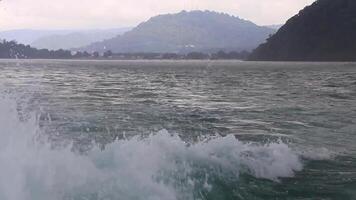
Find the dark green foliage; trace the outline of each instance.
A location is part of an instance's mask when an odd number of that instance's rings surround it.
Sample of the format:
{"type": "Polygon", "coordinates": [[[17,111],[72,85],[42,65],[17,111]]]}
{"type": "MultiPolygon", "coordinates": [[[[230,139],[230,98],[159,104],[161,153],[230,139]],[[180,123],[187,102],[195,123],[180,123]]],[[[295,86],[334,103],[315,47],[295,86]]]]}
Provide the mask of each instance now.
{"type": "Polygon", "coordinates": [[[319,0],[301,11],[297,15],[293,17],[274,35],[269,38],[266,43],[259,46],[250,56],[250,60],[270,60],[293,61],[356,61],[356,0],[319,0]]]}
{"type": "Polygon", "coordinates": [[[113,54],[111,50],[107,50],[109,51],[104,52],[103,56],[104,58],[108,58],[112,56],[113,54]]]}
{"type": "Polygon", "coordinates": [[[209,59],[209,55],[199,52],[193,52],[189,53],[186,55],[186,59],[195,59],[199,60],[204,59],[209,59]]]}
{"type": "Polygon", "coordinates": [[[180,57],[178,54],[174,53],[166,53],[162,55],[162,59],[179,59],[180,57]]]}
{"type": "Polygon", "coordinates": [[[63,59],[72,58],[71,52],[70,51],[62,50],[62,49],[54,51],[50,51],[46,49],[40,49],[40,50],[33,48],[32,47],[28,45],[18,44],[17,42],[13,41],[6,41],[4,40],[0,42],[0,58],[44,58],[59,59],[63,59]]]}
{"type": "Polygon", "coordinates": [[[0,42],[0,58],[13,59],[13,58],[26,59],[92,59],[127,59],[131,60],[136,59],[148,59],[146,60],[160,59],[180,60],[189,59],[245,59],[249,53],[245,51],[239,52],[234,52],[234,51],[227,53],[223,51],[219,51],[218,53],[209,54],[200,52],[193,52],[185,54],[167,53],[151,53],[147,52],[141,53],[114,53],[110,50],[103,53],[102,56],[97,52],[94,52],[91,54],[86,51],[82,52],[79,51],[72,54],[71,51],[63,50],[62,49],[54,51],[53,50],[41,49],[32,48],[31,46],[27,45],[19,44],[14,41],[7,41],[3,40],[5,41],[0,42]]]}
{"type": "MultiPolygon", "coordinates": [[[[164,59],[169,60],[208,60],[206,59],[215,60],[230,60],[235,59],[240,60],[244,60],[248,57],[249,53],[245,51],[239,52],[232,51],[227,53],[223,51],[218,51],[220,52],[210,54],[201,52],[191,52],[186,54],[166,53],[112,53],[110,54],[112,59],[131,60],[139,59],[152,60],[164,59]]],[[[104,53],[104,58],[106,54],[107,53],[104,53]]],[[[108,57],[107,55],[106,58],[108,57]]]]}
{"type": "Polygon", "coordinates": [[[99,52],[93,52],[93,57],[95,58],[99,58],[100,55],[99,52]]]}

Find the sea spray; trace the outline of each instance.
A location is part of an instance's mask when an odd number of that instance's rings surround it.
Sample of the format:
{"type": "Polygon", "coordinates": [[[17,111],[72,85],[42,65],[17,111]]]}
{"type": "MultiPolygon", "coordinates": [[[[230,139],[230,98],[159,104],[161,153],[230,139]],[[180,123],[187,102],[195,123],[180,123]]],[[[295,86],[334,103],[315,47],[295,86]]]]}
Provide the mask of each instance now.
{"type": "Polygon", "coordinates": [[[186,143],[177,134],[171,134],[164,130],[147,137],[134,137],[130,139],[116,141],[109,145],[103,150],[95,148],[81,155],[72,152],[70,147],[66,147],[53,149],[39,125],[38,117],[30,114],[26,119],[20,119],[16,99],[4,97],[0,99],[0,199],[13,200],[26,199],[30,200],[93,199],[146,199],[150,200],[203,199],[203,194],[214,190],[217,179],[238,181],[240,174],[245,173],[255,177],[275,181],[282,177],[292,177],[296,171],[302,170],[302,163],[298,154],[282,142],[266,144],[250,143],[244,143],[238,140],[232,135],[225,137],[215,137],[191,144],[186,143]]]}

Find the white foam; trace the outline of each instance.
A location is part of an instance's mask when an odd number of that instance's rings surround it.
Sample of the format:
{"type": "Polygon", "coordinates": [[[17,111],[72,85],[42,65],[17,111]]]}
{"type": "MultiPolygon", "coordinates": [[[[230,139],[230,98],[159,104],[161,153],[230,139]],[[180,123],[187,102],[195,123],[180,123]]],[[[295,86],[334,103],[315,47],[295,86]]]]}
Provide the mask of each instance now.
{"type": "Polygon", "coordinates": [[[326,148],[317,148],[313,147],[315,148],[304,148],[299,150],[298,153],[302,158],[309,160],[329,160],[335,157],[338,153],[337,153],[326,148]]]}
{"type": "Polygon", "coordinates": [[[263,144],[244,143],[239,141],[233,136],[211,138],[194,144],[189,145],[176,135],[163,131],[145,138],[135,137],[129,140],[121,140],[107,146],[104,152],[96,148],[84,155],[78,155],[70,151],[70,147],[57,150],[51,149],[49,144],[42,138],[36,117],[34,115],[25,121],[19,120],[18,113],[15,101],[9,98],[0,99],[0,199],[11,200],[22,200],[73,199],[78,196],[96,195],[97,199],[138,199],[158,200],[193,199],[193,190],[201,185],[202,189],[211,190],[213,186],[209,181],[209,177],[213,176],[238,178],[240,173],[248,173],[258,178],[276,180],[281,177],[292,177],[296,171],[302,170],[302,163],[298,154],[282,142],[263,145],[263,144]]]}

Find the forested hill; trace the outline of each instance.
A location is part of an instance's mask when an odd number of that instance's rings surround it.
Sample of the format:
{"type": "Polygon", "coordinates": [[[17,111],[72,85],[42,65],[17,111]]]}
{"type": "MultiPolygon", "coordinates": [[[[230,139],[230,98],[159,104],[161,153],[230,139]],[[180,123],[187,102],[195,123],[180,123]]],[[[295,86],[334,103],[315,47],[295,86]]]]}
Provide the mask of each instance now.
{"type": "Polygon", "coordinates": [[[32,47],[28,45],[20,44],[15,41],[0,40],[0,59],[109,59],[132,60],[139,59],[156,60],[160,59],[181,60],[190,59],[203,60],[210,59],[214,60],[223,59],[246,59],[249,53],[245,51],[239,52],[227,52],[221,51],[214,53],[210,54],[206,54],[199,52],[192,52],[185,54],[163,53],[129,53],[113,54],[110,50],[103,53],[95,52],[89,53],[85,51],[83,52],[79,51],[75,52],[72,52],[68,50],[59,50],[37,49],[32,47]]]}
{"type": "Polygon", "coordinates": [[[52,51],[45,49],[37,49],[32,47],[28,45],[18,44],[18,43],[14,41],[9,41],[3,40],[1,41],[0,42],[0,58],[6,58],[10,59],[19,58],[30,58],[35,59],[39,58],[60,59],[64,59],[71,58],[73,57],[70,51],[64,50],[60,50],[52,51]]]}
{"type": "Polygon", "coordinates": [[[250,57],[250,60],[264,60],[297,61],[352,61],[356,60],[356,0],[319,0],[301,11],[289,20],[284,26],[280,28],[278,32],[268,39],[268,41],[254,50],[250,57]]]}
{"type": "Polygon", "coordinates": [[[118,53],[143,52],[160,52],[181,53],[197,51],[200,52],[215,52],[219,50],[234,51],[246,50],[251,51],[264,41],[271,34],[275,32],[275,30],[265,27],[258,26],[250,21],[244,20],[237,17],[226,14],[209,11],[191,11],[189,12],[183,11],[176,14],[169,14],[156,16],[147,21],[142,23],[132,30],[120,36],[101,42],[95,43],[81,49],[91,52],[96,51],[102,52],[108,50],[118,53]]]}

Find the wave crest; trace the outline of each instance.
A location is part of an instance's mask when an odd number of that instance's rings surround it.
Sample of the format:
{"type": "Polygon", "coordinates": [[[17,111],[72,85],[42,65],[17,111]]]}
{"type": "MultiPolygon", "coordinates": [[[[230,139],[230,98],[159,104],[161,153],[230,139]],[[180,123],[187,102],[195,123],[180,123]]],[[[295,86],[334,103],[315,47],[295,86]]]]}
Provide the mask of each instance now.
{"type": "Polygon", "coordinates": [[[286,144],[281,142],[265,144],[245,143],[238,140],[233,136],[211,138],[192,144],[188,144],[175,134],[171,134],[164,130],[145,138],[135,137],[128,140],[118,140],[107,146],[105,150],[94,148],[85,155],[79,155],[72,152],[70,148],[52,149],[48,143],[38,140],[39,127],[37,118],[33,116],[26,120],[20,120],[15,101],[9,98],[2,98],[0,102],[0,199],[14,200],[23,199],[34,199],[38,200],[53,199],[142,199],[163,199],[167,200],[184,199],[195,199],[199,196],[201,191],[212,191],[216,185],[213,181],[219,178],[224,180],[231,179],[238,180],[240,173],[246,173],[258,178],[269,179],[275,181],[282,177],[290,177],[303,168],[300,156],[286,144]]]}

